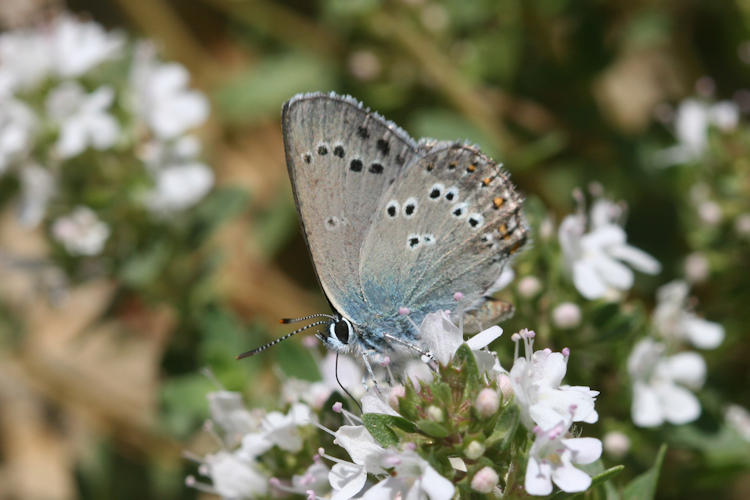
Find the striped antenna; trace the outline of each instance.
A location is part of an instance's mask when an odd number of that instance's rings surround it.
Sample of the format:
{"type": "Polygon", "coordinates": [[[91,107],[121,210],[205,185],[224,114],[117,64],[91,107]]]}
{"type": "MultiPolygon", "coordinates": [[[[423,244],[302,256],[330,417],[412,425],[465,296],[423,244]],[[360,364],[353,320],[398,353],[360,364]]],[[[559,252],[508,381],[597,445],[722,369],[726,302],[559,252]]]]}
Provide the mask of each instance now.
{"type": "Polygon", "coordinates": [[[312,327],[330,322],[328,320],[324,320],[315,322],[293,331],[278,338],[259,347],[236,356],[237,360],[249,357],[259,353],[303,331],[312,327]]]}
{"type": "Polygon", "coordinates": [[[322,313],[316,313],[318,314],[313,314],[302,317],[296,318],[284,318],[280,319],[280,324],[286,324],[299,322],[318,317],[325,317],[333,320],[338,319],[330,314],[322,313]]]}

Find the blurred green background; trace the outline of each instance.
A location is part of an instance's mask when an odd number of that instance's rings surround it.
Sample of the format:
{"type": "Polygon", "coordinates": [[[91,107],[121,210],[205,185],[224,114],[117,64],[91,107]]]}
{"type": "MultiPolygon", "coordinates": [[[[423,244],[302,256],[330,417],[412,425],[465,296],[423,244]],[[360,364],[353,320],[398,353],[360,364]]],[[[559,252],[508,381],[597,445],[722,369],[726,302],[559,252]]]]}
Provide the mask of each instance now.
{"type": "MultiPolygon", "coordinates": [[[[330,90],[355,96],[417,137],[470,140],[506,166],[521,190],[529,196],[533,222],[575,211],[571,190],[598,181],[611,198],[626,200],[630,208],[627,230],[632,243],[657,257],[665,267],[660,277],[639,277],[634,294],[650,307],[655,286],[682,275],[685,255],[698,251],[709,257],[710,278],[694,287],[702,313],[727,327],[728,339],[720,349],[707,353],[710,389],[701,395],[705,416],[694,426],[642,432],[625,462],[629,478],[649,467],[661,441],[671,441],[661,481],[659,498],[750,497],[747,449],[727,451],[750,443],[719,443],[711,433],[723,400],[750,407],[750,345],[745,341],[750,321],[749,243],[734,233],[731,217],[750,209],[750,129],[742,127],[728,137],[712,135],[708,156],[690,165],[659,169],[649,160],[655,152],[676,142],[666,119],[680,100],[695,94],[707,99],[735,99],[744,112],[750,80],[750,1],[438,0],[322,0],[316,1],[180,0],[2,0],[0,18],[3,29],[32,24],[63,8],[132,34],[155,40],[164,56],[188,67],[194,84],[212,99],[212,118],[201,134],[222,195],[213,196],[202,207],[208,221],[222,220],[185,274],[194,277],[168,301],[136,294],[114,279],[75,286],[63,307],[55,307],[38,298],[19,309],[10,298],[0,297],[2,368],[0,375],[0,498],[65,499],[195,498],[201,494],[184,486],[184,476],[196,468],[181,456],[181,450],[206,451],[215,445],[199,429],[208,412],[205,394],[216,386],[199,371],[208,366],[227,389],[243,391],[252,406],[269,406],[277,400],[278,374],[315,378],[315,360],[300,342],[289,341],[256,358],[237,362],[233,356],[283,333],[277,318],[326,311],[300,234],[284,163],[279,117],[282,103],[299,91],[330,90]],[[697,183],[706,184],[727,220],[709,229],[695,213],[689,190],[697,183]]],[[[567,382],[602,389],[600,413],[628,421],[627,395],[614,373],[571,368],[567,382]]],[[[576,348],[581,355],[596,338],[549,340],[576,348]]],[[[643,335],[644,325],[635,322],[611,334],[643,335]]],[[[622,348],[620,343],[592,347],[593,357],[622,348]]],[[[542,271],[520,258],[521,274],[545,275],[542,271]]],[[[507,329],[536,326],[519,322],[520,315],[507,329]]],[[[513,353],[503,344],[505,366],[513,353]]],[[[544,249],[545,241],[536,237],[535,251],[544,249]]]]}

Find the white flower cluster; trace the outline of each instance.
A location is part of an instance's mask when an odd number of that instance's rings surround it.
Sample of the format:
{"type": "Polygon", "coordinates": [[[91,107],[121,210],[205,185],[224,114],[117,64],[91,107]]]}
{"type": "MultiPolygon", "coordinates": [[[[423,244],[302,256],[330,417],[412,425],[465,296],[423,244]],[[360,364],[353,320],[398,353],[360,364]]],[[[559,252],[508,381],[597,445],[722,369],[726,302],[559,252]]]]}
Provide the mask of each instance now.
{"type": "Polygon", "coordinates": [[[628,370],[633,383],[632,419],[635,424],[642,427],[654,427],[664,423],[681,424],[693,421],[700,416],[701,409],[699,399],[690,391],[702,388],[706,373],[706,363],[699,353],[692,351],[678,351],[685,343],[703,349],[717,348],[724,339],[724,330],[721,325],[698,317],[688,307],[689,285],[682,281],[675,281],[662,286],[657,292],[657,304],[652,319],[655,336],[642,339],[634,348],[628,359],[628,370]]]}
{"type": "MultiPolygon", "coordinates": [[[[123,34],[106,31],[97,23],[62,14],[43,26],[0,33],[0,175],[17,174],[20,184],[19,221],[32,228],[45,219],[48,203],[58,195],[62,185],[63,164],[89,151],[112,152],[111,158],[91,160],[102,163],[120,163],[117,168],[126,169],[137,163],[154,186],[145,193],[134,193],[150,211],[160,214],[171,213],[193,206],[212,188],[213,170],[198,160],[201,144],[186,132],[206,121],[209,104],[203,95],[188,88],[189,74],[181,65],[160,63],[150,45],[143,43],[130,50],[123,34]],[[126,68],[121,77],[117,71],[99,71],[108,64],[126,68]],[[120,160],[126,154],[135,155],[134,159],[120,160]]],[[[101,252],[111,231],[91,207],[78,206],[52,224],[52,236],[72,255],[95,255],[101,252]]]]}
{"type": "Polygon", "coordinates": [[[631,288],[634,280],[634,274],[628,265],[637,270],[649,274],[657,274],[662,267],[653,257],[639,249],[627,244],[627,236],[622,226],[623,207],[609,200],[600,197],[593,202],[588,218],[582,211],[565,217],[559,226],[558,235],[566,266],[572,277],[574,285],[585,298],[591,300],[606,297],[612,297],[631,288]]]}
{"type": "Polygon", "coordinates": [[[567,348],[560,353],[546,349],[533,352],[534,331],[524,330],[511,336],[516,344],[516,357],[510,375],[514,400],[521,410],[522,423],[537,436],[531,448],[525,476],[525,490],[532,495],[548,495],[552,493],[552,482],[567,493],[584,491],[591,485],[591,477],[573,464],[590,464],[600,457],[602,450],[602,442],[595,438],[575,437],[570,429],[574,422],[595,423],[599,418],[594,406],[598,391],[593,391],[589,387],[560,385],[565,374],[570,353],[567,348]],[[518,346],[521,341],[524,345],[525,356],[518,356],[518,346]]]}
{"type": "MultiPolygon", "coordinates": [[[[440,474],[419,454],[415,443],[402,443],[398,448],[381,446],[371,435],[360,418],[345,410],[341,403],[335,403],[332,410],[342,414],[345,424],[334,431],[318,423],[314,415],[335,388],[333,353],[322,362],[324,381],[313,384],[292,380],[285,387],[284,398],[290,406],[288,414],[251,412],[243,408],[239,394],[220,390],[209,395],[212,419],[222,431],[223,449],[202,458],[194,457],[201,465],[198,472],[211,479],[212,484],[203,483],[191,476],[186,481],[190,486],[228,498],[250,498],[255,495],[293,493],[312,499],[329,498],[334,500],[396,498],[449,500],[457,491],[452,482],[440,474]],[[302,473],[286,479],[270,477],[263,464],[263,454],[275,446],[289,453],[304,453],[303,435],[308,435],[313,426],[331,435],[335,444],[347,452],[350,460],[343,460],[321,448],[310,459],[311,465],[302,473]]],[[[571,426],[577,422],[593,423],[599,419],[594,404],[598,392],[585,387],[561,385],[570,352],[554,353],[548,349],[533,352],[534,333],[525,330],[513,336],[516,346],[516,358],[510,374],[501,367],[495,355],[485,348],[502,334],[502,329],[494,326],[477,334],[466,342],[476,357],[481,374],[488,380],[497,380],[497,389],[485,388],[479,392],[473,405],[479,415],[489,419],[500,409],[500,396],[519,406],[522,423],[535,437],[528,459],[525,488],[531,495],[549,495],[554,484],[569,493],[585,491],[591,485],[591,477],[575,465],[592,463],[602,454],[602,444],[598,439],[573,436],[571,426]],[[524,342],[525,356],[518,356],[518,341],[524,342]]],[[[427,315],[420,327],[420,340],[433,356],[426,362],[450,363],[463,343],[462,330],[453,323],[447,310],[427,315]]],[[[358,394],[364,414],[375,413],[398,416],[398,397],[404,396],[404,387],[379,380],[376,385],[358,394]]],[[[486,465],[471,476],[470,488],[477,493],[501,495],[498,472],[486,465]]],[[[465,446],[464,457],[476,461],[486,452],[482,441],[473,441],[465,446]]],[[[425,409],[431,420],[441,422],[447,417],[439,406],[431,406],[425,409]]],[[[351,377],[362,377],[362,371],[348,362],[338,365],[351,377]]],[[[407,366],[404,378],[430,378],[434,377],[407,366]]],[[[468,468],[461,457],[450,457],[450,465],[458,471],[466,472],[468,468]]]]}

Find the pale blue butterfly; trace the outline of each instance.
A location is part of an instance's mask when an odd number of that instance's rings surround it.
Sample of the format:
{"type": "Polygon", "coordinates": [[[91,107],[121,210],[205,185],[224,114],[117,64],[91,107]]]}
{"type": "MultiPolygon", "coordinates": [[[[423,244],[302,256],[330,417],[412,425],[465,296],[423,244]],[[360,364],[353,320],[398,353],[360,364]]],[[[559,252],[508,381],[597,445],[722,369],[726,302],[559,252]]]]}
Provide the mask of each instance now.
{"type": "Polygon", "coordinates": [[[523,200],[501,167],[470,144],[423,139],[416,143],[405,131],[350,97],[334,94],[313,93],[296,95],[283,106],[282,123],[287,165],[303,232],[321,285],[334,313],[309,316],[283,322],[324,318],[240,356],[250,356],[310,327],[322,326],[326,334],[317,336],[333,351],[357,353],[369,367],[368,356],[386,356],[402,345],[421,353],[418,326],[427,313],[449,309],[473,310],[479,307],[511,258],[527,241],[527,229],[521,209],[523,200]]]}

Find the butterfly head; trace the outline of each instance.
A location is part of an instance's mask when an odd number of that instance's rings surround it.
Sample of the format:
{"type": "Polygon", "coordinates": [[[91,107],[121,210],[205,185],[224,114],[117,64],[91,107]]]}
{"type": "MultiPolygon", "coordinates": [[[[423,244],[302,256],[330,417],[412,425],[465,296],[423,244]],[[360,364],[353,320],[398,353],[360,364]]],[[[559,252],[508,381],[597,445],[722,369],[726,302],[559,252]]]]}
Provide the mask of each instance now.
{"type": "Polygon", "coordinates": [[[324,343],[327,348],[337,352],[350,352],[357,341],[357,336],[355,328],[349,320],[339,316],[332,320],[328,325],[327,332],[325,335],[319,333],[318,338],[324,343]]]}

